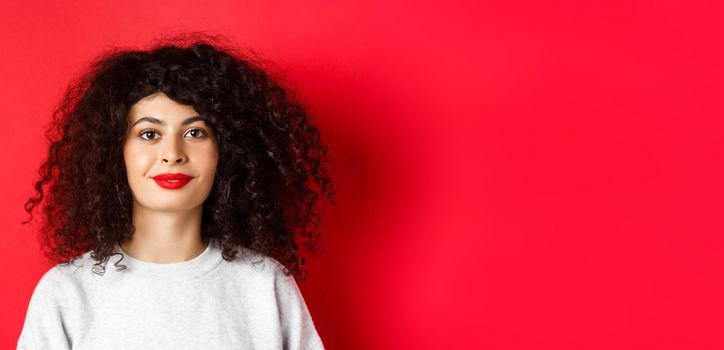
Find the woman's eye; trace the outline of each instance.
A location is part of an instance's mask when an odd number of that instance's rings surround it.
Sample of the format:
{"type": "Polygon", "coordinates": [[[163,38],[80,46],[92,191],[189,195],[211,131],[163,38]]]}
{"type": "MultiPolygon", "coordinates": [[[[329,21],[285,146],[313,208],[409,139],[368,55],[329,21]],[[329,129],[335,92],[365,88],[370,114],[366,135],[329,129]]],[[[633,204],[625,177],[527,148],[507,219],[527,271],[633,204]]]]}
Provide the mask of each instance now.
{"type": "Polygon", "coordinates": [[[138,136],[141,136],[142,139],[147,140],[151,140],[142,136],[145,136],[143,135],[152,134],[157,134],[157,132],[152,130],[148,130],[141,132],[142,133],[138,136]]]}
{"type": "Polygon", "coordinates": [[[190,129],[188,133],[196,132],[197,136],[200,132],[200,136],[194,138],[199,138],[207,136],[207,134],[204,130],[200,129],[190,129]]]}

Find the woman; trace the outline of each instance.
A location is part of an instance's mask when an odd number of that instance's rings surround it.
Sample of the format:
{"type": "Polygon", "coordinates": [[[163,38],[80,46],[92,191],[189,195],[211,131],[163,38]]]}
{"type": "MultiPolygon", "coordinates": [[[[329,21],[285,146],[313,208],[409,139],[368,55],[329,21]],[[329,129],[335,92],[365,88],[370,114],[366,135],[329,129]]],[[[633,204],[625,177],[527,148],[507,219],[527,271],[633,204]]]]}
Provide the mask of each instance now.
{"type": "Polygon", "coordinates": [[[51,146],[36,185],[37,195],[25,204],[32,221],[32,210],[45,198],[40,238],[45,255],[58,264],[44,274],[33,291],[17,349],[320,349],[324,348],[294,278],[307,278],[301,246],[314,253],[319,243],[317,199],[321,195],[334,205],[332,182],[327,172],[327,150],[304,108],[254,60],[209,38],[185,40],[181,38],[157,44],[147,51],[118,50],[103,54],[67,91],[47,131],[51,146]]]}

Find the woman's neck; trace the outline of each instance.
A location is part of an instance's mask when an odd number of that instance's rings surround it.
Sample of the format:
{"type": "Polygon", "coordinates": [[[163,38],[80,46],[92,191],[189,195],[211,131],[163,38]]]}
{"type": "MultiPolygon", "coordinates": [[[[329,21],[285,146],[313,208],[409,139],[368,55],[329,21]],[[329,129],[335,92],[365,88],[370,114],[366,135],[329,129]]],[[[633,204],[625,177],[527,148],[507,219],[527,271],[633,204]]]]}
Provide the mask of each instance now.
{"type": "Polygon", "coordinates": [[[189,260],[201,254],[205,249],[207,245],[201,237],[201,206],[185,211],[156,211],[134,205],[133,212],[133,224],[136,229],[131,238],[120,243],[121,249],[138,260],[154,263],[175,263],[189,260]]]}

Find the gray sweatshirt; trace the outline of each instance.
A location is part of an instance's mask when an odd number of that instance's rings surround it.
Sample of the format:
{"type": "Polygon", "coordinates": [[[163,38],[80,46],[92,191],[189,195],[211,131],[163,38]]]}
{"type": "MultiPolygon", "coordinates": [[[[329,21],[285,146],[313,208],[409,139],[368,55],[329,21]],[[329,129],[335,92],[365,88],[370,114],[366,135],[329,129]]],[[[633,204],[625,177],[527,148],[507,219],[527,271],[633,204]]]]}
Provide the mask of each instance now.
{"type": "Polygon", "coordinates": [[[230,262],[223,260],[220,249],[210,244],[203,253],[188,261],[167,264],[151,263],[132,258],[116,244],[116,253],[106,262],[103,276],[92,272],[95,262],[88,252],[72,264],[56,265],[42,276],[35,288],[28,306],[25,322],[17,343],[17,350],[44,349],[272,349],[288,350],[323,349],[323,344],[315,328],[307,307],[293,276],[284,276],[282,264],[272,258],[240,246],[237,258],[230,262]]]}

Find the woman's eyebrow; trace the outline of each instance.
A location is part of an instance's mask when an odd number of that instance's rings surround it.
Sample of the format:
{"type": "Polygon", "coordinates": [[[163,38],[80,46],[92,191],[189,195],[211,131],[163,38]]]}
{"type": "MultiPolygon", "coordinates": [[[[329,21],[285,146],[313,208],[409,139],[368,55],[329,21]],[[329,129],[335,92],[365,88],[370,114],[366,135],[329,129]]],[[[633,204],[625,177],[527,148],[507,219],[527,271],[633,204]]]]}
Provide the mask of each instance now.
{"type": "MultiPolygon", "coordinates": [[[[154,117],[147,116],[147,117],[140,118],[140,119],[133,123],[132,127],[142,122],[148,122],[164,126],[167,125],[164,121],[154,117]]],[[[198,115],[197,116],[193,116],[188,118],[183,121],[182,121],[181,125],[187,125],[199,120],[205,122],[205,118],[202,117],[198,115]]]]}

